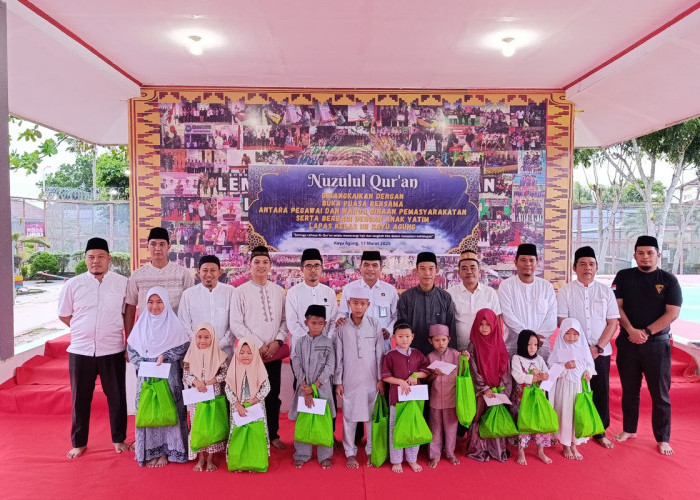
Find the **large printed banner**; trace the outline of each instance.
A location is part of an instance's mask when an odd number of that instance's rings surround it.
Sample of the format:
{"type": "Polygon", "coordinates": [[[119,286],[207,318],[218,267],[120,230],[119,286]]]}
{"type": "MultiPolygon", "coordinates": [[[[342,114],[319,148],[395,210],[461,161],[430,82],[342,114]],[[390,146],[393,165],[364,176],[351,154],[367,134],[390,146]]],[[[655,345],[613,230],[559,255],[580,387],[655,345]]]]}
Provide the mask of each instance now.
{"type": "Polygon", "coordinates": [[[253,165],[249,170],[249,222],[252,231],[262,236],[269,246],[296,254],[309,247],[316,247],[325,255],[377,250],[387,253],[414,254],[423,251],[445,254],[457,252],[464,238],[477,230],[480,168],[470,167],[405,169],[394,167],[339,167],[277,166],[273,167],[253,165]]]}
{"type": "Polygon", "coordinates": [[[195,271],[200,256],[210,254],[218,255],[227,274],[222,278],[237,286],[248,278],[248,257],[251,247],[264,243],[274,252],[271,279],[287,288],[302,280],[299,258],[304,248],[317,247],[324,255],[325,273],[322,280],[338,291],[349,281],[357,278],[360,252],[373,248],[384,255],[384,278],[402,290],[414,285],[415,253],[428,250],[436,253],[441,271],[436,283],[443,287],[460,281],[455,271],[459,253],[467,249],[478,251],[488,284],[495,286],[514,272],[514,254],[519,242],[535,243],[540,254],[538,273],[558,285],[566,281],[568,262],[572,107],[560,92],[442,91],[361,91],[253,89],[185,89],[143,88],[141,98],[131,100],[132,215],[134,266],[145,264],[148,228],[159,224],[169,231],[172,245],[169,258],[195,271]]]}

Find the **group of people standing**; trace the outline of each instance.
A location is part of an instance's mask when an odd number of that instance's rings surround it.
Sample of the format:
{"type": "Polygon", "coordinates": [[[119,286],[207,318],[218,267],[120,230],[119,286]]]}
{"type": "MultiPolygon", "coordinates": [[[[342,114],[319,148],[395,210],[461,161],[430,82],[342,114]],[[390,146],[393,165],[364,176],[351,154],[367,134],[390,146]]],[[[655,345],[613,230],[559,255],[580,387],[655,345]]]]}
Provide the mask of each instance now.
{"type": "MultiPolygon", "coordinates": [[[[467,434],[466,455],[479,461],[508,459],[505,439],[481,439],[478,420],[497,391],[507,393],[515,414],[524,387],[545,380],[554,363],[564,368],[549,396],[560,418],[559,441],[566,459],[582,459],[573,430],[573,398],[581,389],[581,379],[590,380],[594,402],[606,429],[609,424],[610,343],[620,323],[616,358],[622,385],[623,430],[614,437],[620,442],[636,436],[642,375],[646,378],[653,404],[652,425],[660,453],[670,455],[670,324],[678,317],[682,300],[677,278],[657,267],[660,255],[655,238],[642,235],[634,246],[637,267],[618,272],[611,289],[594,280],[598,263],[591,247],[577,249],[573,265],[577,280],[563,286],[556,297],[551,283],[535,275],[538,263],[536,245],[520,244],[515,259],[517,274],[503,281],[498,292],[480,282],[480,264],[476,252],[462,252],[457,270],[462,282],[446,290],[434,286],[439,270],[434,253],[418,253],[415,272],[420,284],[399,294],[393,286],[381,280],[382,260],[378,251],[364,251],[359,267],[361,278],[344,286],[339,305],[334,291],[320,282],[324,259],[317,249],[304,250],[300,263],[304,281],[287,290],[268,280],[272,262],[266,246],[255,247],[250,254],[250,280],[237,287],[218,281],[223,272],[218,258],[207,254],[199,260],[197,286],[186,268],[168,261],[170,238],[165,228],[151,229],[148,240],[149,263],[133,272],[128,279],[109,270],[110,256],[106,240],[92,237],[86,247],[87,272],[68,281],[61,294],[58,316],[70,328],[69,367],[73,402],[70,458],[81,456],[87,445],[91,402],[98,374],[108,401],[112,440],[118,453],[133,449],[139,464],[154,467],[197,459],[195,470],[215,470],[215,454],[227,450],[226,442],[215,443],[194,454],[189,444],[188,418],[194,420],[195,405],[184,406],[181,390],[192,387],[203,392],[212,384],[216,395],[226,395],[234,428],[234,414],[245,415],[248,404],[262,404],[269,448],[286,449],[279,432],[282,359],[290,356],[295,396],[288,416],[296,420],[302,402],[310,407],[314,397],[327,399],[335,423],[336,403],[343,402],[343,447],[349,468],[358,468],[357,445],[367,424],[365,453],[370,461],[372,409],[378,394],[387,393],[390,408],[389,445],[392,470],[401,473],[404,458],[415,472],[422,469],[417,462],[418,447],[396,449],[392,440],[397,397],[424,379],[431,385],[426,415],[433,433],[428,465],[435,468],[444,450],[450,463],[459,464],[455,454],[457,438],[467,434]],[[176,426],[136,428],[136,443],[126,444],[125,360],[134,364],[138,373],[141,362],[170,363],[168,382],[178,413],[176,426]],[[448,374],[427,367],[435,360],[458,365],[460,356],[468,357],[476,393],[477,413],[469,429],[459,426],[455,410],[455,370],[448,374]],[[552,350],[551,338],[559,326],[552,350]]],[[[551,462],[543,450],[554,442],[548,434],[517,437],[518,463],[526,464],[525,448],[534,439],[541,460],[551,462]]],[[[294,466],[301,467],[312,457],[312,446],[295,440],[294,466]]],[[[332,447],[318,446],[317,457],[323,469],[331,466],[332,447]]],[[[603,447],[614,446],[604,433],[594,437],[603,447]]],[[[139,376],[137,399],[145,377],[139,376]]]]}

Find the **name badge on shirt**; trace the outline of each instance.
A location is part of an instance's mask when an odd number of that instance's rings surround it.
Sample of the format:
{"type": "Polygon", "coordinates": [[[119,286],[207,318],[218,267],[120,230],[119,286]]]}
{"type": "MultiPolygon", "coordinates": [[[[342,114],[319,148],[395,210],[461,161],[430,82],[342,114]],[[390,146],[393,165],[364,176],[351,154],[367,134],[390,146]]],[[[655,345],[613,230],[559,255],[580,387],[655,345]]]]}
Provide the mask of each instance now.
{"type": "Polygon", "coordinates": [[[378,306],[378,313],[380,318],[383,318],[388,317],[388,307],[384,306],[378,306]]]}

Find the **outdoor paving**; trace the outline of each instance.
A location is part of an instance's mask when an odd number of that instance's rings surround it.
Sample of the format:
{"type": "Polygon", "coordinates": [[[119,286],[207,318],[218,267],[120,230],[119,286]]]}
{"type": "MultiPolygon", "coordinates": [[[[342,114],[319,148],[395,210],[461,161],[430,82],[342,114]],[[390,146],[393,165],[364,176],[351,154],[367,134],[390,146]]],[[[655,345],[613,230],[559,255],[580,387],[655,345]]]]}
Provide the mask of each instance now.
{"type": "Polygon", "coordinates": [[[14,310],[14,327],[15,347],[67,328],[58,318],[57,310],[60,292],[64,285],[65,281],[50,281],[46,284],[42,281],[26,281],[23,287],[32,291],[42,291],[38,293],[18,294],[15,299],[14,310]]]}

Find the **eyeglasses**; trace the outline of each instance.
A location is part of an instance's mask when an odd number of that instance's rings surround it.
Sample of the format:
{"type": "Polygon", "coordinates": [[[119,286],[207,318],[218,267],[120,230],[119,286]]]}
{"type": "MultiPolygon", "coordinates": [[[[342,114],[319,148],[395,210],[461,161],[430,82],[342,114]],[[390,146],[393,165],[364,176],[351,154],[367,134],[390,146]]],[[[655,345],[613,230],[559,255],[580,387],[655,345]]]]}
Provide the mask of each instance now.
{"type": "Polygon", "coordinates": [[[307,264],[302,267],[306,270],[318,270],[322,269],[322,265],[320,264],[307,264]]]}

